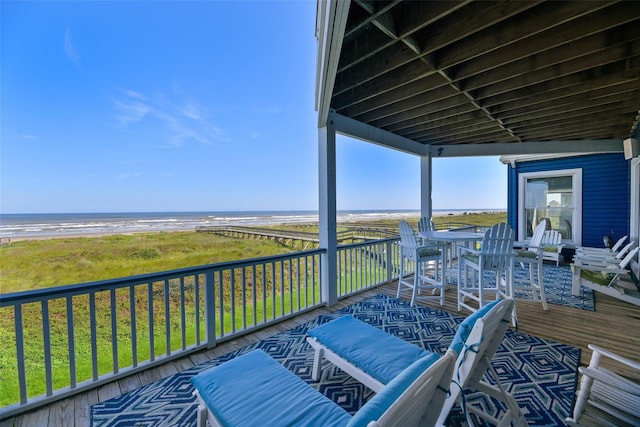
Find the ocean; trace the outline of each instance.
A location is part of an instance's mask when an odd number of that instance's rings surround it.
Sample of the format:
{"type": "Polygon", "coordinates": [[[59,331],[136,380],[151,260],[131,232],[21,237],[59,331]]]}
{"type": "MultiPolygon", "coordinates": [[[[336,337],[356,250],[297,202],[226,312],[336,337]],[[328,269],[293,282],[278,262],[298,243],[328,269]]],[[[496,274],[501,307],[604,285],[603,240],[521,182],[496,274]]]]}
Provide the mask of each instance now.
{"type": "MultiPolygon", "coordinates": [[[[318,213],[313,211],[220,211],[218,212],[156,212],[134,213],[67,213],[45,214],[0,214],[0,238],[37,238],[88,235],[106,235],[139,232],[177,231],[192,231],[198,226],[236,225],[255,226],[281,224],[310,223],[318,221],[318,213]]],[[[338,211],[338,222],[415,217],[420,215],[419,210],[352,210],[354,211],[338,211]]],[[[499,209],[434,209],[434,215],[443,215],[467,212],[485,212],[502,211],[499,209]]]]}

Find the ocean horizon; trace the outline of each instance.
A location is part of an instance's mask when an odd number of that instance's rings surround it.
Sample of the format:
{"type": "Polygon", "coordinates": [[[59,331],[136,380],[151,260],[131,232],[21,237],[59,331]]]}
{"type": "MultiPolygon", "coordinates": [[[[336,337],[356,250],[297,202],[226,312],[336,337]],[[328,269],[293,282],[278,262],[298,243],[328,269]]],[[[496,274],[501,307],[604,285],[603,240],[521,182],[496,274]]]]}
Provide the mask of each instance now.
{"type": "MultiPolygon", "coordinates": [[[[318,221],[318,212],[307,210],[290,210],[288,211],[218,211],[196,212],[119,212],[97,213],[58,213],[0,214],[0,238],[22,238],[57,237],[99,234],[104,235],[139,232],[178,231],[190,231],[199,226],[209,226],[232,225],[252,226],[313,223],[318,221]]],[[[338,211],[338,222],[415,217],[421,215],[418,209],[398,210],[346,210],[338,211]]],[[[507,209],[433,209],[434,215],[441,215],[486,212],[503,212],[507,209]]]]}

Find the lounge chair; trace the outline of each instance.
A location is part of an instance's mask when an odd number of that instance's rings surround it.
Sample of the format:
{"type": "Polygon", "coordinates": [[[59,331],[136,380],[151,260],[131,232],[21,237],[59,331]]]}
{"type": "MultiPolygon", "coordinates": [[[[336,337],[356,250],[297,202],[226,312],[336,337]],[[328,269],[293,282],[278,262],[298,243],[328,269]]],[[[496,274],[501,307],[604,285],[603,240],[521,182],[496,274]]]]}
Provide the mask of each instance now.
{"type": "Polygon", "coordinates": [[[633,382],[614,372],[601,366],[601,361],[613,361],[628,370],[640,373],[640,363],[623,357],[589,343],[588,347],[593,351],[589,366],[585,368],[579,367],[582,378],[572,416],[565,420],[570,426],[613,425],[623,425],[636,426],[640,425],[640,384],[633,382]],[[610,417],[614,417],[618,422],[612,423],[610,417]]]}
{"type": "Polygon", "coordinates": [[[598,261],[619,263],[624,257],[632,248],[635,244],[634,242],[630,242],[616,253],[612,252],[581,251],[577,251],[574,256],[574,260],[577,259],[583,261],[598,261]]]}
{"type": "Polygon", "coordinates": [[[573,272],[572,289],[572,294],[576,296],[580,295],[581,285],[591,289],[636,305],[640,305],[640,289],[638,285],[637,279],[632,270],[637,267],[638,261],[635,259],[640,251],[640,248],[635,248],[625,256],[623,260],[618,263],[610,260],[609,261],[574,258],[572,265],[573,272]]]}
{"type": "Polygon", "coordinates": [[[607,247],[603,248],[587,247],[580,246],[576,248],[576,253],[581,253],[581,252],[585,253],[590,252],[590,253],[609,254],[617,254],[620,249],[629,236],[625,235],[620,238],[611,248],[607,247]]]}
{"type": "Polygon", "coordinates": [[[363,426],[371,427],[380,426],[433,426],[443,405],[452,376],[455,356],[451,351],[442,357],[428,354],[409,365],[352,416],[341,407],[309,385],[286,368],[261,350],[254,350],[194,376],[192,380],[199,403],[197,422],[198,427],[205,427],[208,420],[211,427],[224,426],[240,427],[267,426],[363,426]]]}
{"type": "MultiPolygon", "coordinates": [[[[379,393],[400,372],[415,360],[432,353],[349,316],[343,316],[309,331],[307,341],[315,350],[312,378],[319,380],[322,364],[325,359],[374,391],[379,393]]],[[[492,302],[466,318],[461,324],[448,350],[457,356],[455,372],[452,380],[450,393],[438,417],[438,425],[443,425],[454,403],[461,401],[461,389],[479,390],[504,402],[508,409],[506,413],[499,422],[508,423],[512,421],[517,425],[526,425],[526,421],[514,398],[502,387],[496,374],[490,366],[490,361],[501,343],[509,323],[515,302],[511,298],[492,302]],[[493,385],[481,380],[488,368],[497,385],[493,385]]],[[[492,415],[481,412],[471,406],[464,405],[464,409],[493,422],[497,421],[492,415]]]]}

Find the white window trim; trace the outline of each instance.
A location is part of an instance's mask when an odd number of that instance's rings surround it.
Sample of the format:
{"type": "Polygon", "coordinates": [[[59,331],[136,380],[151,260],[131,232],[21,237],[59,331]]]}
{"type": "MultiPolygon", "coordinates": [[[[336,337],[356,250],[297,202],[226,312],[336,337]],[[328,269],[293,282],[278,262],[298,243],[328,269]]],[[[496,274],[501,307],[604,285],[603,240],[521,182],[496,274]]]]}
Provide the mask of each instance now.
{"type": "Polygon", "coordinates": [[[582,168],[571,169],[555,170],[538,172],[520,173],[518,177],[518,240],[523,240],[526,238],[525,201],[525,184],[528,179],[547,178],[551,177],[572,176],[573,207],[572,226],[572,240],[567,240],[566,244],[578,246],[582,245],[582,168]]]}

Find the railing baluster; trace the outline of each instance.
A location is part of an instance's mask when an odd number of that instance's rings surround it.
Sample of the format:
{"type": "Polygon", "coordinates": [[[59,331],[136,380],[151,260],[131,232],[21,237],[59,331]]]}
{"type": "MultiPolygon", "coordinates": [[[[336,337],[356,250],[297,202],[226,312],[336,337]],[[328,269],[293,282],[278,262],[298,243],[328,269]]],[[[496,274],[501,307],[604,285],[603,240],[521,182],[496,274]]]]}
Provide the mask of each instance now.
{"type": "Polygon", "coordinates": [[[243,266],[241,270],[241,276],[242,298],[242,321],[243,329],[246,329],[247,326],[246,321],[246,267],[243,266]]]}
{"type": "Polygon", "coordinates": [[[299,310],[302,308],[301,303],[301,281],[300,262],[300,258],[297,258],[296,263],[297,261],[297,275],[296,273],[297,281],[297,299],[298,303],[297,308],[299,310]]]}
{"type": "Polygon", "coordinates": [[[256,285],[256,267],[254,264],[252,267],[252,291],[253,313],[253,326],[257,325],[257,306],[256,285]]]}
{"type": "Polygon", "coordinates": [[[91,340],[92,367],[93,379],[95,382],[99,377],[98,371],[98,359],[97,340],[96,309],[95,296],[95,292],[91,291],[89,294],[90,328],[91,340]]]}
{"type": "Polygon", "coordinates": [[[66,299],[67,329],[68,343],[69,368],[70,370],[69,374],[70,378],[70,388],[76,388],[76,373],[75,350],[74,322],[73,305],[73,297],[69,295],[66,299]]]}
{"type": "Polygon", "coordinates": [[[164,279],[164,305],[165,327],[166,354],[168,357],[171,353],[171,329],[170,306],[170,284],[168,279],[164,279]]]}
{"type": "Polygon", "coordinates": [[[24,341],[23,316],[22,311],[22,304],[16,304],[14,310],[14,319],[16,342],[16,351],[18,375],[18,380],[20,392],[20,402],[23,404],[27,402],[27,394],[26,369],[25,364],[24,341]]]}
{"type": "Polygon", "coordinates": [[[186,348],[186,318],[185,295],[185,290],[184,277],[180,277],[180,305],[181,327],[181,337],[182,349],[185,350],[186,348]]]}
{"type": "Polygon", "coordinates": [[[147,294],[148,300],[147,304],[148,310],[149,345],[150,355],[150,360],[153,361],[155,360],[155,346],[154,315],[154,301],[153,286],[154,282],[150,281],[147,285],[147,294]]]}
{"type": "Polygon", "coordinates": [[[235,268],[230,268],[230,294],[231,298],[230,302],[231,308],[230,306],[231,312],[231,332],[234,333],[236,332],[235,309],[235,290],[236,292],[235,285],[235,268]]]}
{"type": "Polygon", "coordinates": [[[273,263],[270,263],[271,268],[272,294],[272,319],[276,319],[277,318],[276,311],[276,300],[277,302],[276,294],[277,296],[276,289],[276,280],[275,271],[276,269],[275,262],[271,262],[273,263]]]}
{"type": "Polygon", "coordinates": [[[112,351],[113,369],[113,373],[116,374],[119,372],[118,347],[117,322],[116,297],[116,289],[112,288],[110,291],[111,322],[112,351]]]}
{"type": "Polygon", "coordinates": [[[288,276],[288,281],[289,287],[288,285],[289,297],[289,313],[291,313],[294,311],[293,306],[293,279],[292,264],[291,260],[288,260],[287,264],[288,276]]]}
{"type": "Polygon", "coordinates": [[[200,345],[201,343],[200,332],[201,328],[200,315],[200,274],[196,274],[194,278],[194,303],[195,307],[194,314],[196,345],[200,345]]]}
{"type": "Polygon", "coordinates": [[[137,350],[137,341],[136,314],[135,291],[135,286],[130,284],[129,289],[129,296],[130,318],[131,347],[132,353],[132,363],[133,367],[136,367],[138,363],[137,350]]]}
{"type": "Polygon", "coordinates": [[[263,264],[262,267],[262,286],[263,294],[262,292],[263,298],[263,322],[267,322],[267,280],[267,269],[265,264],[263,264]]]}
{"type": "Polygon", "coordinates": [[[44,299],[41,304],[43,331],[44,358],[45,370],[46,395],[51,396],[53,392],[52,381],[52,365],[51,350],[50,327],[49,311],[48,300],[44,299]]]}
{"type": "Polygon", "coordinates": [[[218,288],[219,302],[218,308],[220,328],[220,337],[226,336],[225,335],[224,309],[224,303],[223,280],[223,271],[218,269],[218,280],[216,283],[218,288]]]}
{"type": "Polygon", "coordinates": [[[279,264],[280,270],[280,276],[279,283],[280,281],[281,303],[281,315],[285,316],[285,290],[284,285],[285,287],[284,278],[284,260],[282,260],[277,264],[279,264]]]}

